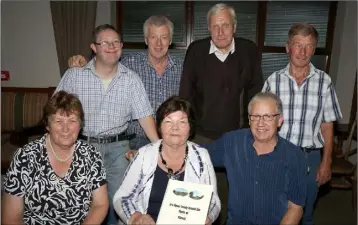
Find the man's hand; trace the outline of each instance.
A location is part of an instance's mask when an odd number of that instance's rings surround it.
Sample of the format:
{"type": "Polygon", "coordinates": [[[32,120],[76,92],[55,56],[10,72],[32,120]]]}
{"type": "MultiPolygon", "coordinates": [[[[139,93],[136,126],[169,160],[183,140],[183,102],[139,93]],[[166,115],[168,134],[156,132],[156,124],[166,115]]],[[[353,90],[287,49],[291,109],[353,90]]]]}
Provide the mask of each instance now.
{"type": "Polygon", "coordinates": [[[85,58],[83,56],[79,55],[75,55],[75,56],[70,57],[68,61],[68,65],[70,68],[75,67],[82,67],[87,64],[87,62],[85,58]]]}
{"type": "Polygon", "coordinates": [[[205,225],[211,225],[212,224],[210,219],[208,218],[210,217],[207,217],[205,223],[205,225]]]}
{"type": "Polygon", "coordinates": [[[329,181],[331,178],[331,164],[330,162],[326,162],[322,161],[317,171],[316,182],[320,185],[322,185],[329,181]]]}
{"type": "Polygon", "coordinates": [[[138,150],[130,150],[128,151],[127,151],[125,156],[127,160],[131,161],[134,157],[138,150]]]}

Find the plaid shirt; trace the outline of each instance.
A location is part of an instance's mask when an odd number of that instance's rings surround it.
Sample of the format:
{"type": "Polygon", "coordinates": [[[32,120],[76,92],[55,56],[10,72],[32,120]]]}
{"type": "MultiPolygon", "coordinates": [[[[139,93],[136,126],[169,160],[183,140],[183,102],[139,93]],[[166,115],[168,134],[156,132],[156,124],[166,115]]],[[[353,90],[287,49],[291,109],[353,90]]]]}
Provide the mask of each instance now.
{"type": "Polygon", "coordinates": [[[320,148],[324,146],[324,141],[320,127],[322,123],[335,121],[342,118],[342,115],[334,88],[330,78],[326,73],[316,68],[310,62],[310,73],[299,88],[294,78],[289,73],[289,65],[284,69],[274,72],[266,81],[262,91],[267,92],[268,91],[274,93],[280,97],[283,105],[284,122],[279,132],[280,136],[300,147],[315,148],[320,148]]]}
{"type": "MultiPolygon", "coordinates": [[[[179,94],[179,88],[182,71],[183,60],[172,56],[168,53],[168,62],[161,77],[157,73],[148,60],[147,51],[145,52],[136,53],[129,55],[121,57],[121,63],[137,73],[141,79],[143,83],[150,102],[152,107],[155,112],[161,104],[170,96],[179,94]]],[[[140,136],[145,136],[144,132],[140,125],[138,121],[132,121],[129,126],[128,133],[135,133],[140,136]]]]}
{"type": "Polygon", "coordinates": [[[96,74],[94,66],[95,58],[82,68],[71,68],[66,71],[57,88],[56,92],[63,90],[77,95],[82,103],[85,116],[85,125],[83,129],[84,135],[94,137],[118,134],[124,132],[128,126],[128,122],[131,118],[139,119],[153,114],[153,112],[142,82],[138,75],[120,63],[118,65],[117,75],[112,80],[107,89],[104,87],[102,82],[96,74]]]}

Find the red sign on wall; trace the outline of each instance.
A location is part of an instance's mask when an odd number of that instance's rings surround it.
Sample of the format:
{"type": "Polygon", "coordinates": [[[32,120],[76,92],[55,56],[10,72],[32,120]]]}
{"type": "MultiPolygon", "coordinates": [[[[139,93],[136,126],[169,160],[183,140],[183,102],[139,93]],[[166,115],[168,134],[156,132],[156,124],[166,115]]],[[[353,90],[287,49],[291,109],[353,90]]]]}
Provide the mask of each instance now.
{"type": "Polygon", "coordinates": [[[1,71],[1,81],[6,81],[10,79],[9,71],[1,71]]]}

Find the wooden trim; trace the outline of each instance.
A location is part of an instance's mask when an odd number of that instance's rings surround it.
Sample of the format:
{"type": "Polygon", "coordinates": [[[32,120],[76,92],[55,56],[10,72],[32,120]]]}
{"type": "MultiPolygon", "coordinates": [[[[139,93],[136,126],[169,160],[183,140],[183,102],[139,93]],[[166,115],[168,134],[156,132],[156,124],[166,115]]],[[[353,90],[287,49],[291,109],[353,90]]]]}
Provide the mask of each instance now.
{"type": "MultiPolygon", "coordinates": [[[[286,53],[286,49],[285,47],[271,46],[264,46],[263,49],[263,53],[286,53]]],[[[328,55],[328,53],[326,49],[324,48],[316,48],[315,53],[315,55],[328,55]]]]}
{"type": "Polygon", "coordinates": [[[40,88],[36,88],[18,87],[1,87],[1,92],[8,92],[25,93],[48,93],[48,97],[50,98],[53,94],[56,89],[56,87],[40,88]]]}
{"type": "Polygon", "coordinates": [[[337,8],[338,2],[336,1],[330,3],[329,13],[328,18],[327,26],[326,39],[326,43],[325,47],[328,53],[328,58],[326,63],[325,72],[329,74],[331,62],[331,56],[333,44],[334,34],[336,18],[337,8]]]}
{"type": "Polygon", "coordinates": [[[267,14],[268,2],[264,1],[260,1],[258,2],[257,11],[256,32],[256,42],[258,49],[259,53],[262,56],[264,46],[265,38],[265,34],[267,18],[267,14]]]}
{"type": "Polygon", "coordinates": [[[185,46],[187,49],[193,40],[193,36],[194,18],[194,2],[192,1],[185,1],[185,15],[186,31],[185,46]]]}

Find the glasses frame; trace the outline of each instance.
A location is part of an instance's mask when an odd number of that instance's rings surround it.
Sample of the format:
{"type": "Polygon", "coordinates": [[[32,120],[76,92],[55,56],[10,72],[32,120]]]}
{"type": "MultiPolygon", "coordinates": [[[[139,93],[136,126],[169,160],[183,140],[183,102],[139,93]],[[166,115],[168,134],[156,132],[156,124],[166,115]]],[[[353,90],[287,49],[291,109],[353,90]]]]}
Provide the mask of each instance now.
{"type": "Polygon", "coordinates": [[[269,114],[261,115],[257,115],[249,114],[249,116],[248,116],[250,121],[260,121],[262,118],[262,120],[267,122],[268,121],[272,121],[274,120],[276,116],[281,115],[281,113],[276,113],[278,114],[267,115],[269,114]],[[255,119],[251,119],[254,118],[258,118],[257,120],[255,119]]]}
{"type": "Polygon", "coordinates": [[[112,44],[113,48],[117,48],[117,49],[121,47],[122,43],[122,42],[118,40],[119,44],[118,46],[115,46],[115,43],[117,43],[117,41],[110,42],[106,41],[98,42],[94,42],[95,45],[98,45],[103,48],[109,48],[112,44]]]}

